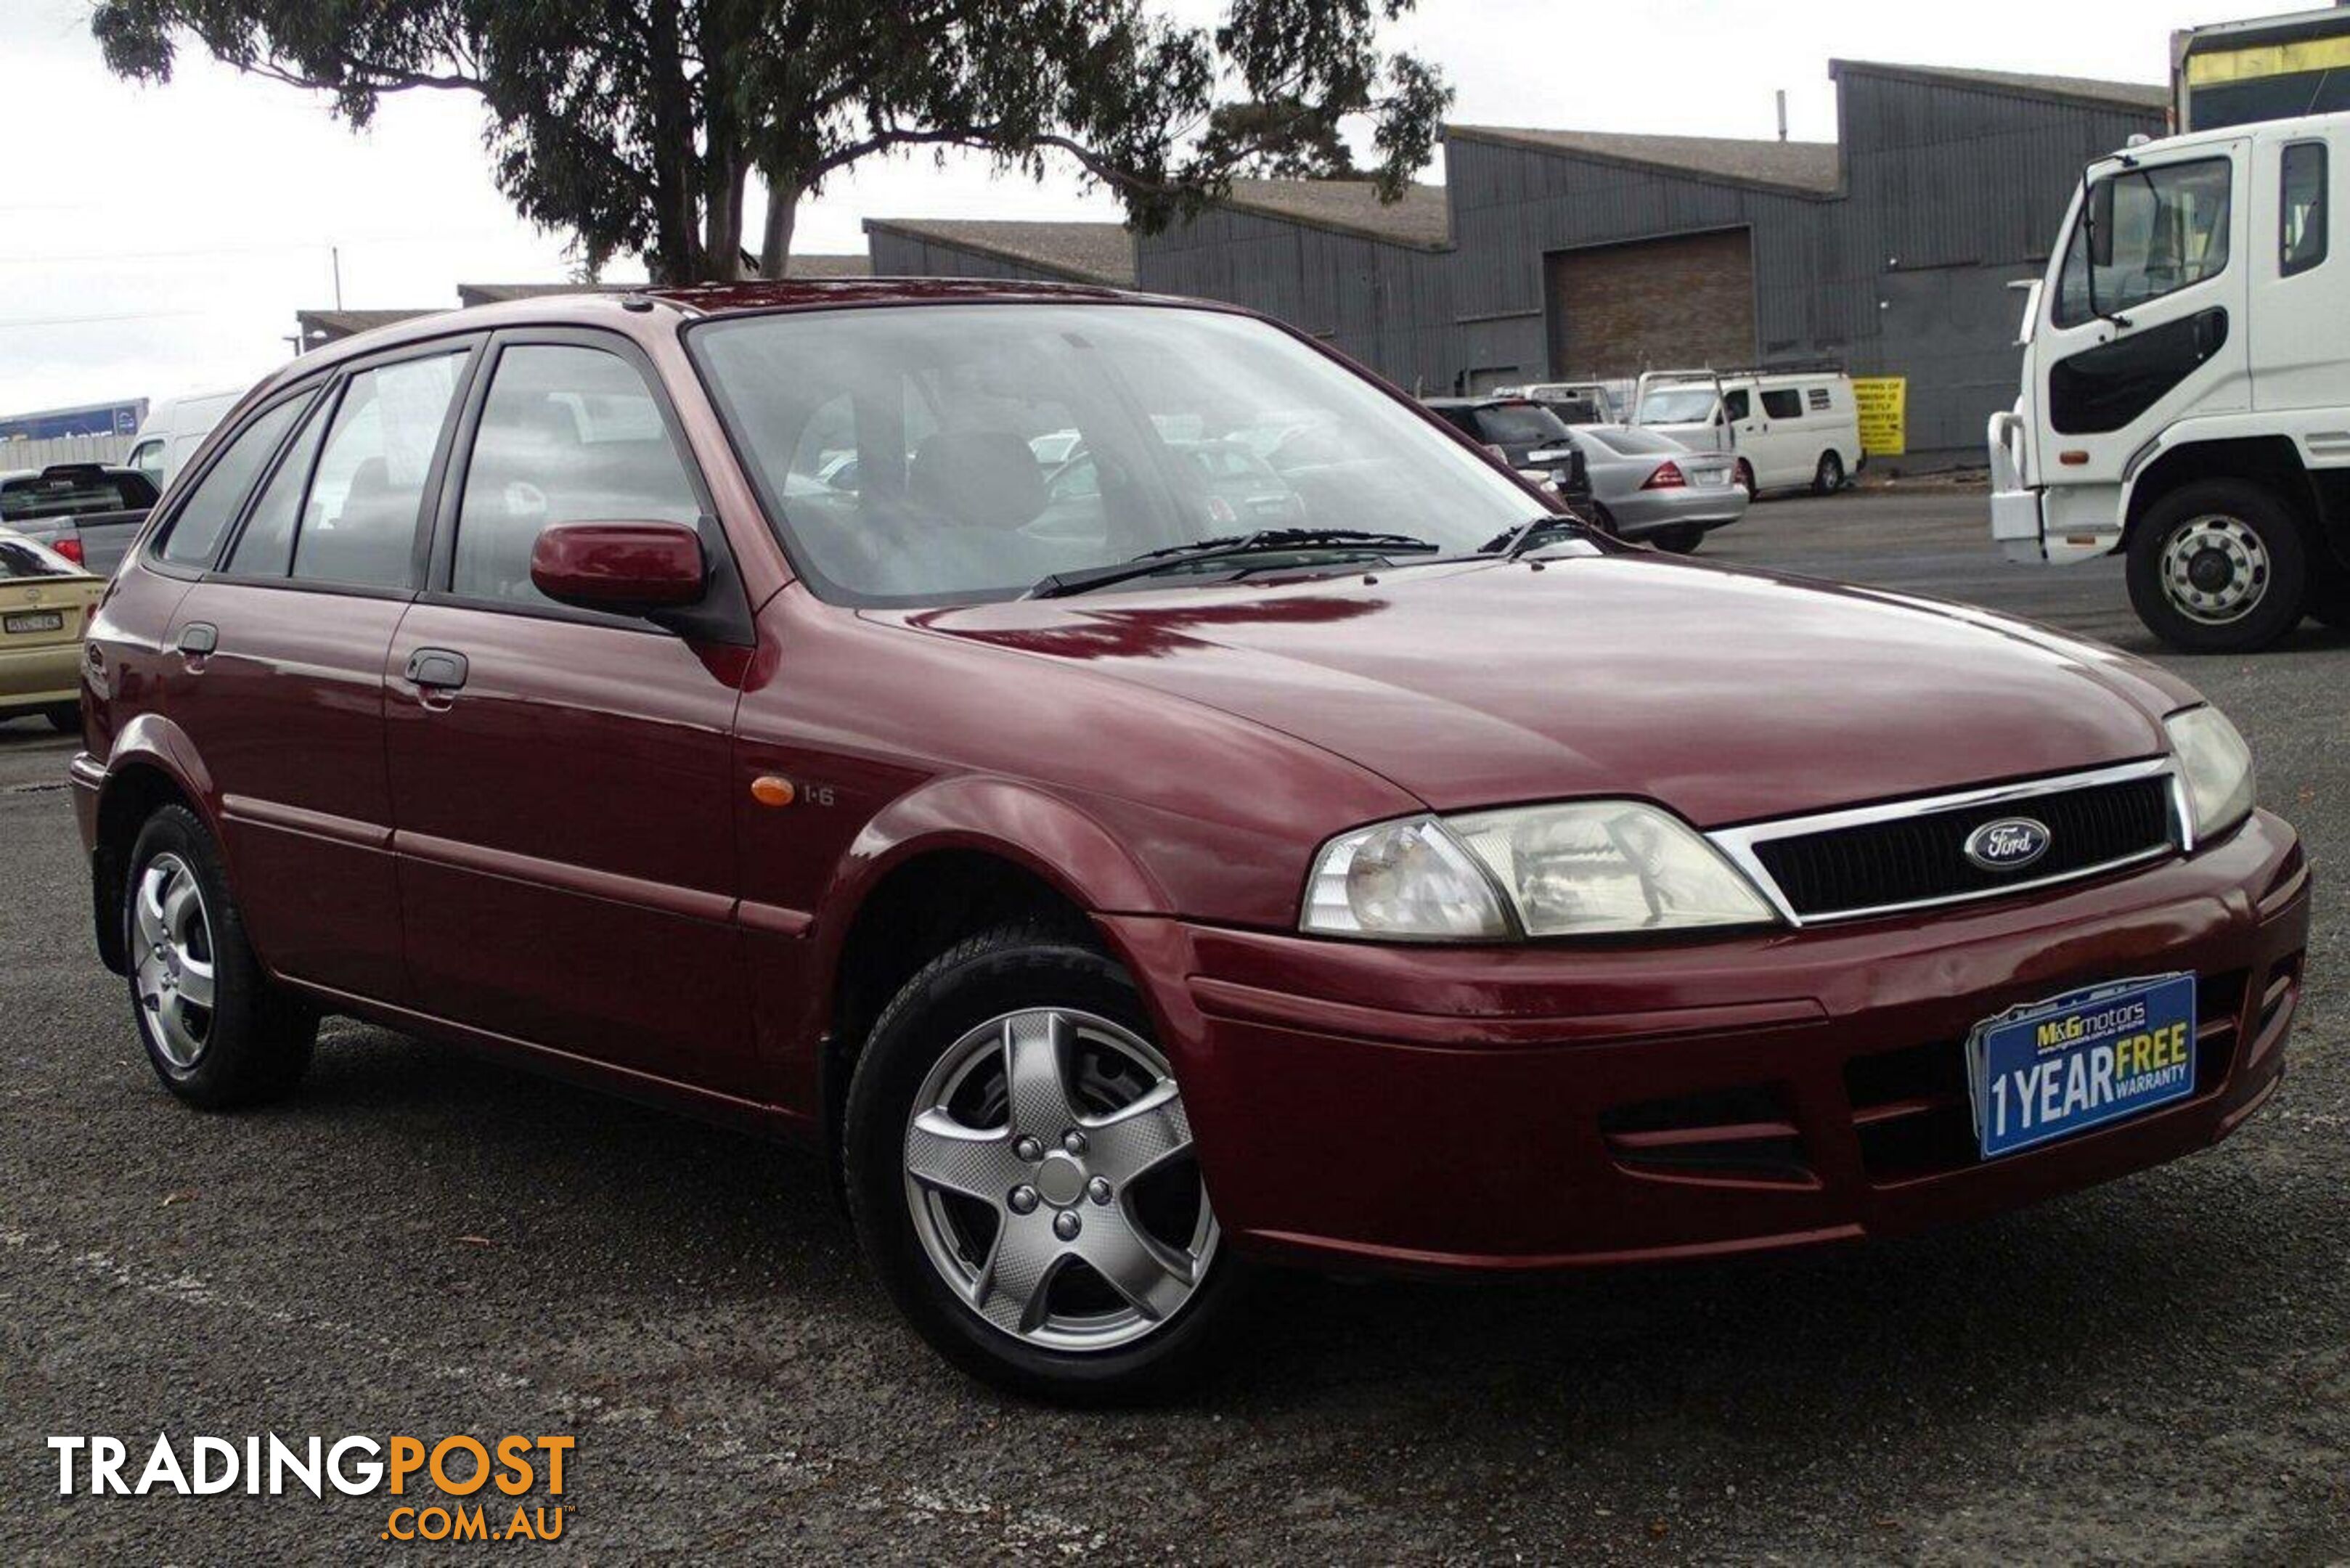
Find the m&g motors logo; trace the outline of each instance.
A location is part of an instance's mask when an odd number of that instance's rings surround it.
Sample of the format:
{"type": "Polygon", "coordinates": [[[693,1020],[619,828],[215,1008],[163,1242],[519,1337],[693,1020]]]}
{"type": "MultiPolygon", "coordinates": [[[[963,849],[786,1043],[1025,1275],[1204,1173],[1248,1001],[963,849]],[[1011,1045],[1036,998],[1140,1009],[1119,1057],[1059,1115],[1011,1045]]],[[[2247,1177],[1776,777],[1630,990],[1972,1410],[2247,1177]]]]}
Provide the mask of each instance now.
{"type": "Polygon", "coordinates": [[[319,1499],[330,1489],[345,1496],[388,1495],[411,1500],[390,1509],[380,1538],[390,1541],[559,1540],[565,1522],[566,1463],[576,1446],[576,1437],[506,1435],[484,1441],[463,1433],[432,1440],[398,1434],[380,1440],[364,1435],[286,1440],[275,1434],[231,1438],[198,1435],[177,1445],[168,1433],[159,1433],[133,1478],[130,1445],[112,1436],[50,1436],[46,1443],[58,1457],[58,1496],[146,1496],[161,1490],[192,1497],[231,1493],[277,1496],[298,1490],[319,1499]]]}

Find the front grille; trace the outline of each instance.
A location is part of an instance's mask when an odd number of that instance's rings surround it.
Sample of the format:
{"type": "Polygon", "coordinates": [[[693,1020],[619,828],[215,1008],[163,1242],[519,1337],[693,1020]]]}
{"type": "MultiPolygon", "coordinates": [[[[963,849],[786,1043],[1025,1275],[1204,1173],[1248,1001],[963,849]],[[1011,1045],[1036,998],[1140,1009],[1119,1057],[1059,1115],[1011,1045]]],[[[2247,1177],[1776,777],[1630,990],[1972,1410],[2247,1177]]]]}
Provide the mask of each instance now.
{"type": "Polygon", "coordinates": [[[1813,833],[1755,839],[1752,851],[1798,919],[1814,919],[1947,899],[1994,896],[2008,888],[2084,873],[2158,851],[2172,842],[2168,779],[2158,774],[1949,809],[1920,812],[1813,833]],[[1985,869],[1968,859],[1963,847],[1970,835],[1983,825],[2012,816],[2028,816],[2048,828],[2049,846],[2036,862],[2012,870],[1985,869]]]}

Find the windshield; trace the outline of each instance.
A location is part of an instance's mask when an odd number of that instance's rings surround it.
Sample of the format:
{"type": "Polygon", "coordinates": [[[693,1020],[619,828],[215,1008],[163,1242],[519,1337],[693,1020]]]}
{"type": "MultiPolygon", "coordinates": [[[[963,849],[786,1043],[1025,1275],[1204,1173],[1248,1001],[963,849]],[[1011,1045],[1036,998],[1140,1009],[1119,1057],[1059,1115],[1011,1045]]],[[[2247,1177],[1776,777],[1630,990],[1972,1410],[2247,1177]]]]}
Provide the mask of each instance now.
{"type": "Polygon", "coordinates": [[[1641,402],[1637,421],[1643,424],[1684,424],[1711,422],[1717,401],[1715,390],[1710,386],[1659,389],[1648,393],[1641,402]]]}
{"type": "Polygon", "coordinates": [[[1006,304],[879,307],[720,318],[690,329],[691,349],[795,563],[825,597],[858,604],[910,605],[1014,597],[1041,579],[1256,527],[1341,529],[1410,535],[1461,554],[1517,528],[1540,504],[1391,395],[1267,323],[1226,313],[1159,306],[1006,304]]]}
{"type": "Polygon", "coordinates": [[[1476,410],[1476,421],[1484,441],[1507,447],[1565,443],[1567,427],[1553,412],[1534,403],[1482,406],[1476,410]]]}

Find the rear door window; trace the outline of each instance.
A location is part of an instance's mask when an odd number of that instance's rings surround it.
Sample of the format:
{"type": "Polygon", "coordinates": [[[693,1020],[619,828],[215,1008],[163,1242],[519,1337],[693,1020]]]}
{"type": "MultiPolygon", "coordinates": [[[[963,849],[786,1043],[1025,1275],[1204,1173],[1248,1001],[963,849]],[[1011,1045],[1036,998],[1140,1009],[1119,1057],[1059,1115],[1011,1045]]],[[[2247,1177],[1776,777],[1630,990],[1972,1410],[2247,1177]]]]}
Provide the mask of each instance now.
{"type": "Polygon", "coordinates": [[[461,350],[368,369],[351,377],[341,395],[318,456],[296,533],[289,574],[297,580],[367,587],[398,587],[410,584],[421,498],[464,356],[461,350]]]}
{"type": "Polygon", "coordinates": [[[179,507],[160,549],[163,560],[189,566],[209,566],[224,533],[282,440],[310,400],[298,395],[283,400],[249,423],[209,466],[186,502],[179,507]]]}
{"type": "Polygon", "coordinates": [[[329,415],[325,407],[316,410],[286,452],[263,489],[232,549],[225,568],[235,575],[282,577],[289,571],[303,500],[329,415]]]}

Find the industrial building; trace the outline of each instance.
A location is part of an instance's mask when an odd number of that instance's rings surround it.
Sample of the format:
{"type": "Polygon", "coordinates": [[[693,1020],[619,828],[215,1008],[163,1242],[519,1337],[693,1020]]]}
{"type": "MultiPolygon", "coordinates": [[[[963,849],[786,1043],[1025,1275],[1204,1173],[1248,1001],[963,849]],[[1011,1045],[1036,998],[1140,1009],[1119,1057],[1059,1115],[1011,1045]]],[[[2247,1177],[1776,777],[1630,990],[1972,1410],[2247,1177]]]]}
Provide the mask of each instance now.
{"type": "Polygon", "coordinates": [[[1907,391],[1903,461],[1918,467],[1980,459],[1985,419],[2016,395],[2018,299],[2009,285],[2037,276],[2085,162],[2137,136],[2164,130],[2166,87],[1989,71],[1835,61],[1839,140],[1814,143],[1459,125],[1446,130],[1446,181],[1382,206],[1362,182],[1243,181],[1216,210],[1157,235],[1133,236],[1116,224],[868,222],[875,273],[1128,281],[1146,290],[1225,299],[1266,311],[1357,357],[1400,384],[1427,393],[1468,391],[1533,379],[1627,376],[1659,367],[1837,363],[1861,377],[1899,378],[1907,391]]]}

